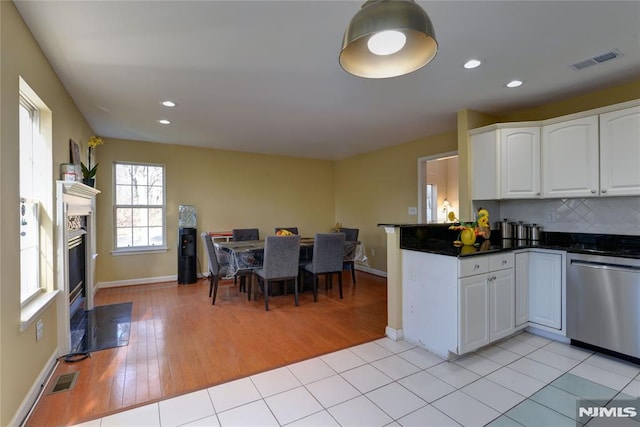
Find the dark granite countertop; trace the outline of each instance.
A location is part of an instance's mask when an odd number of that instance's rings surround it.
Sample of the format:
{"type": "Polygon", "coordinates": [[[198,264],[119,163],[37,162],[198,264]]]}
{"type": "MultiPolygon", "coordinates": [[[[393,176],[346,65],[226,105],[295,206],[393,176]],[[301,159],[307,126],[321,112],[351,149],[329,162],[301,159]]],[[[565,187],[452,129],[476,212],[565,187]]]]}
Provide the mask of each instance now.
{"type": "Polygon", "coordinates": [[[543,232],[540,241],[534,242],[528,242],[509,239],[502,239],[498,231],[493,230],[489,240],[479,237],[473,246],[456,246],[452,243],[458,239],[459,231],[449,230],[450,224],[378,224],[382,226],[392,226],[400,228],[400,248],[410,250],[450,256],[462,257],[533,248],[568,251],[566,252],[592,254],[640,259],[640,236],[615,235],[580,233],[543,232]]]}

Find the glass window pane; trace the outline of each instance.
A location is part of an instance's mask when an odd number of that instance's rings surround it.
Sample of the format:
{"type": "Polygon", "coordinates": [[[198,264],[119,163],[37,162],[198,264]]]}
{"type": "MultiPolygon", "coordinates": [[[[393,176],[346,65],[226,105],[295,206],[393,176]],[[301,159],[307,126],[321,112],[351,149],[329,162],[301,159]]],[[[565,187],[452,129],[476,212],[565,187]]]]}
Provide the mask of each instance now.
{"type": "Polygon", "coordinates": [[[116,185],[116,204],[121,205],[130,205],[132,202],[132,187],[129,185],[116,185]]]}
{"type": "Polygon", "coordinates": [[[147,226],[148,224],[148,209],[146,208],[135,208],[132,210],[133,216],[133,225],[134,227],[138,227],[147,226]]]}
{"type": "Polygon", "coordinates": [[[149,226],[154,226],[161,227],[163,224],[163,210],[160,208],[153,208],[149,209],[149,226]]]}
{"type": "Polygon", "coordinates": [[[144,205],[148,204],[148,198],[147,193],[148,187],[139,185],[135,185],[137,186],[133,187],[132,204],[137,205],[144,205]]]}
{"type": "Polygon", "coordinates": [[[163,168],[161,167],[149,166],[148,169],[148,185],[153,186],[163,186],[163,168]]]}
{"type": "Polygon", "coordinates": [[[133,165],[133,172],[132,181],[135,186],[148,186],[147,177],[147,166],[133,165]]]}
{"type": "Polygon", "coordinates": [[[134,246],[149,246],[148,233],[148,228],[146,227],[134,227],[133,230],[133,242],[134,246]]]}
{"type": "Polygon", "coordinates": [[[161,246],[163,243],[163,228],[161,227],[149,227],[149,241],[150,245],[161,246]]]}
{"type": "Polygon", "coordinates": [[[131,247],[133,243],[132,234],[132,228],[117,228],[117,240],[116,247],[119,248],[131,247]]]}
{"type": "Polygon", "coordinates": [[[154,186],[155,187],[150,187],[149,190],[148,197],[150,206],[151,205],[162,205],[163,203],[163,189],[162,187],[154,186]]]}
{"type": "Polygon", "coordinates": [[[132,169],[131,165],[116,164],[116,184],[125,184],[132,185],[132,169]]]}
{"type": "Polygon", "coordinates": [[[132,214],[132,208],[117,208],[116,211],[116,227],[120,228],[121,227],[130,227],[133,225],[132,214]]]}

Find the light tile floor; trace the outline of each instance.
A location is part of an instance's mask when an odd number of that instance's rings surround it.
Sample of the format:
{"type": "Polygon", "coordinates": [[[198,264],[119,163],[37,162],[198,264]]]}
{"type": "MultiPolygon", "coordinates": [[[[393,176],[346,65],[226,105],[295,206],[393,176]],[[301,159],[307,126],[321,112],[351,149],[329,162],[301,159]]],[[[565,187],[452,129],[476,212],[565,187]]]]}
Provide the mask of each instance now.
{"type": "Polygon", "coordinates": [[[600,426],[619,425],[640,427],[640,418],[611,420],[607,418],[576,419],[576,400],[584,399],[610,405],[619,400],[640,400],[640,366],[528,333],[524,333],[451,363],[406,342],[395,342],[386,338],[231,382],[80,424],[85,427],[136,426],[367,426],[529,426],[600,426]]]}

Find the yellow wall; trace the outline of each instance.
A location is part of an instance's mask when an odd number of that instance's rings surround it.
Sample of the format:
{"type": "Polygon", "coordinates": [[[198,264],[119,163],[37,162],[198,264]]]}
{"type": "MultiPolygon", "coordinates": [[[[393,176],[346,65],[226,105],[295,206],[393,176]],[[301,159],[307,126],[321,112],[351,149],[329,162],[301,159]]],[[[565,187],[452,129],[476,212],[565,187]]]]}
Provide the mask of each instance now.
{"type": "MultiPolygon", "coordinates": [[[[274,227],[298,226],[301,236],[311,236],[319,232],[329,232],[334,223],[334,174],[332,161],[275,156],[155,143],[105,139],[104,145],[99,146],[96,152],[100,165],[95,186],[103,192],[97,196],[98,250],[96,277],[97,282],[114,282],[126,280],[177,275],[178,205],[195,205],[198,214],[197,232],[227,230],[234,228],[259,228],[261,237],[274,234],[274,227]],[[167,222],[167,236],[168,252],[157,254],[125,255],[113,256],[112,164],[117,160],[163,164],[166,168],[167,222]]],[[[206,271],[208,265],[201,240],[198,236],[199,273],[206,271]]]]}
{"type": "MultiPolygon", "coordinates": [[[[53,135],[53,172],[57,179],[60,164],[69,161],[68,140],[86,141],[91,134],[91,130],[60,82],[25,25],[12,2],[0,0],[0,194],[0,278],[0,426],[8,425],[40,373],[57,350],[57,339],[56,304],[51,305],[39,318],[44,321],[44,337],[36,343],[34,322],[20,333],[20,303],[19,254],[19,217],[18,154],[19,122],[18,115],[19,75],[23,78],[52,111],[53,135]]],[[[48,224],[46,231],[52,241],[54,212],[46,212],[48,224]]],[[[47,282],[48,289],[53,289],[56,284],[47,282]]],[[[55,200],[53,185],[50,197],[55,200]]],[[[53,277],[49,270],[46,277],[53,277]]],[[[56,264],[48,266],[50,271],[56,264]]]]}
{"type": "Polygon", "coordinates": [[[343,226],[360,228],[359,238],[365,245],[370,267],[377,270],[386,271],[386,238],[385,231],[376,226],[380,223],[416,223],[417,217],[408,215],[408,207],[417,207],[418,193],[418,158],[457,150],[457,139],[456,132],[452,131],[392,147],[352,157],[335,163],[335,221],[339,221],[343,226]]]}
{"type": "MultiPolygon", "coordinates": [[[[415,223],[416,217],[407,215],[407,207],[417,206],[417,158],[458,150],[460,155],[460,204],[467,198],[468,129],[487,124],[487,116],[477,112],[463,111],[458,114],[458,129],[448,132],[335,162],[260,155],[131,141],[107,140],[95,153],[101,163],[96,186],[104,192],[98,196],[98,244],[97,281],[114,281],[176,274],[177,205],[192,204],[198,208],[200,230],[258,226],[263,236],[271,233],[275,226],[298,226],[304,235],[329,229],[336,222],[361,229],[360,239],[365,243],[372,268],[386,272],[386,236],[377,223],[415,223]],[[111,173],[110,166],[113,160],[155,162],[167,165],[167,227],[169,251],[163,254],[113,257],[110,253],[112,248],[111,173]]],[[[21,333],[18,322],[20,317],[18,263],[18,83],[20,74],[53,112],[53,170],[56,177],[61,163],[69,162],[68,141],[71,137],[82,144],[82,156],[86,159],[86,142],[93,133],[60,82],[11,2],[0,0],[0,212],[0,425],[8,425],[57,347],[55,303],[41,316],[45,326],[45,337],[36,344],[34,324],[21,333]]],[[[633,99],[640,98],[640,81],[518,113],[504,114],[499,120],[506,121],[543,119],[633,99]]]]}

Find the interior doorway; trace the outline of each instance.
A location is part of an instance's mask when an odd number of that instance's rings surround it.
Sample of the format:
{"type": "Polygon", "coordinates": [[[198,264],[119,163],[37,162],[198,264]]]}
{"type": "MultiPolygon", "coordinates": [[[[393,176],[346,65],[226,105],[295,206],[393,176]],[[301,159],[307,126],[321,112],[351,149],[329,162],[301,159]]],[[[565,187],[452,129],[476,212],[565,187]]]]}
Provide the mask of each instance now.
{"type": "Polygon", "coordinates": [[[457,217],[459,212],[458,173],[458,158],[457,151],[438,155],[418,158],[418,223],[442,223],[449,222],[447,218],[448,214],[453,211],[457,217]]]}

